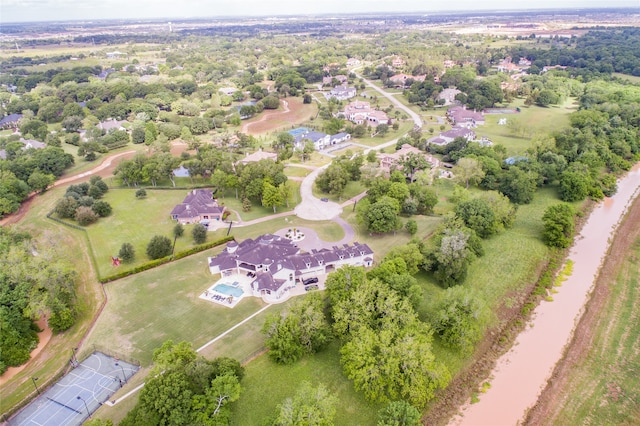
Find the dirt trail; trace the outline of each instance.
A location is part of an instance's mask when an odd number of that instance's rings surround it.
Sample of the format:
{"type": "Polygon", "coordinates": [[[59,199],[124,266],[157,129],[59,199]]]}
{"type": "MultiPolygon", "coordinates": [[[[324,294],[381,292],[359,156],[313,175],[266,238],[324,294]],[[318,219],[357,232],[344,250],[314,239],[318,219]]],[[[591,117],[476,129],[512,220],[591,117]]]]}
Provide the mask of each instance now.
{"type": "Polygon", "coordinates": [[[242,125],[241,130],[242,133],[254,134],[262,133],[266,130],[262,129],[258,129],[252,133],[250,130],[251,127],[261,127],[254,125],[273,119],[285,119],[289,118],[290,112],[288,101],[284,100],[279,101],[283,107],[283,111],[270,111],[264,112],[262,116],[257,120],[250,122],[246,122],[242,125]]]}
{"type": "MultiPolygon", "coordinates": [[[[127,151],[121,153],[115,154],[104,159],[101,164],[90,170],[57,180],[52,186],[53,187],[69,184],[79,181],[84,181],[88,176],[95,175],[103,177],[108,177],[112,175],[114,170],[117,165],[114,160],[119,158],[124,159],[132,158],[137,151],[127,151]]],[[[12,214],[11,214],[0,220],[0,226],[11,225],[19,222],[29,210],[31,205],[37,194],[32,192],[21,204],[19,210],[12,214]]]]}
{"type": "Polygon", "coordinates": [[[587,305],[584,313],[576,329],[572,340],[565,354],[556,366],[546,386],[536,404],[529,412],[523,424],[530,425],[550,424],[559,409],[562,402],[561,396],[565,391],[572,368],[586,356],[594,337],[595,325],[610,294],[610,285],[635,240],[640,236],[640,198],[636,198],[624,220],[619,227],[597,280],[591,297],[587,305]]]}

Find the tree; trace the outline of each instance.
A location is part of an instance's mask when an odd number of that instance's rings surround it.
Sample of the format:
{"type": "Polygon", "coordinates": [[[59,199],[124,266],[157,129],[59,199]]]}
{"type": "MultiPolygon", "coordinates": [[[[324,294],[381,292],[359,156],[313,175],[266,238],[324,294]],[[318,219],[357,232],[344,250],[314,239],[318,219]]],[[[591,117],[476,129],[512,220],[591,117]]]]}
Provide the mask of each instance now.
{"type": "Polygon", "coordinates": [[[32,190],[36,191],[43,192],[55,181],[55,176],[51,174],[46,174],[37,169],[30,174],[27,182],[32,190]]]}
{"type": "Polygon", "coordinates": [[[376,128],[376,134],[382,137],[388,133],[389,129],[389,125],[387,124],[379,124],[376,128]]]}
{"type": "Polygon", "coordinates": [[[184,233],[184,226],[180,223],[176,223],[176,224],[173,229],[172,233],[175,239],[182,237],[184,233]]]}
{"type": "Polygon", "coordinates": [[[76,209],[75,216],[75,220],[82,226],[86,226],[91,224],[97,221],[99,217],[92,209],[91,207],[81,206],[76,209]]]}
{"type": "Polygon", "coordinates": [[[385,233],[399,229],[402,225],[398,215],[400,211],[400,205],[398,201],[388,196],[383,196],[376,202],[368,205],[365,203],[358,204],[362,206],[359,213],[359,219],[365,226],[369,232],[378,233],[385,233]]]}
{"type": "Polygon", "coordinates": [[[229,424],[230,411],[228,408],[228,404],[239,399],[241,392],[241,388],[238,377],[233,374],[224,374],[216,377],[212,380],[210,385],[205,391],[204,395],[194,395],[192,405],[196,422],[203,424],[229,424]]]}
{"type": "Polygon", "coordinates": [[[426,159],[423,155],[412,152],[409,153],[401,157],[399,163],[402,166],[406,176],[408,177],[412,183],[414,180],[414,174],[416,171],[429,169],[431,165],[426,159]]]}
{"type": "Polygon", "coordinates": [[[433,255],[434,264],[431,266],[434,271],[434,276],[439,283],[447,287],[457,284],[466,278],[468,267],[475,258],[476,253],[472,248],[472,237],[478,238],[470,229],[450,228],[445,228],[438,237],[436,243],[436,249],[433,255]]]}
{"type": "Polygon", "coordinates": [[[146,253],[149,258],[153,260],[161,258],[170,255],[172,251],[172,243],[170,239],[165,236],[155,235],[150,241],[147,246],[146,253]]]}
{"type": "Polygon", "coordinates": [[[306,157],[307,160],[310,156],[315,150],[315,146],[313,142],[309,140],[306,140],[303,148],[301,152],[302,161],[304,162],[306,157]]]}
{"type": "Polygon", "coordinates": [[[286,399],[278,408],[278,414],[273,424],[276,426],[296,426],[300,425],[321,426],[332,425],[336,410],[337,397],[330,394],[326,387],[321,384],[315,388],[308,382],[303,382],[301,386],[294,397],[286,399]]]}
{"type": "Polygon", "coordinates": [[[561,200],[568,202],[572,202],[584,200],[588,193],[590,185],[590,178],[587,173],[575,170],[566,170],[561,174],[559,191],[561,200]]]}
{"type": "Polygon", "coordinates": [[[54,210],[57,215],[61,218],[70,218],[74,217],[76,209],[78,205],[76,199],[71,196],[65,196],[57,202],[56,206],[54,210]]]}
{"type": "Polygon", "coordinates": [[[147,194],[146,190],[144,188],[140,188],[142,189],[138,189],[135,193],[135,197],[138,199],[141,199],[146,198],[147,194]]]}
{"type": "Polygon", "coordinates": [[[459,183],[464,183],[466,188],[468,188],[470,183],[478,185],[477,184],[484,178],[485,174],[479,161],[473,158],[464,157],[458,160],[458,161],[454,169],[454,175],[459,183]]]}
{"type": "Polygon", "coordinates": [[[475,345],[482,337],[482,331],[487,315],[487,310],[478,297],[467,289],[462,287],[454,287],[447,290],[435,309],[431,323],[434,329],[445,345],[460,351],[465,354],[470,353],[475,345]]]}
{"type": "Polygon", "coordinates": [[[112,212],[112,208],[110,204],[105,201],[101,200],[99,200],[94,203],[91,208],[99,217],[105,217],[109,216],[112,212]]]}
{"type": "Polygon", "coordinates": [[[319,174],[316,180],[316,185],[324,192],[340,196],[343,192],[348,182],[349,176],[348,172],[343,167],[338,164],[332,163],[329,167],[319,174]]]}
{"type": "Polygon", "coordinates": [[[421,413],[407,401],[401,400],[391,402],[379,411],[377,426],[419,426],[420,424],[421,413]]]}
{"type": "Polygon", "coordinates": [[[273,208],[273,212],[276,213],[276,207],[283,204],[283,200],[281,196],[281,192],[276,187],[266,180],[265,180],[263,184],[262,199],[262,205],[267,208],[273,208]]]}
{"type": "Polygon", "coordinates": [[[192,230],[192,236],[195,244],[201,244],[205,242],[207,238],[207,228],[203,225],[199,223],[197,224],[196,224],[192,230]]]}
{"type": "Polygon", "coordinates": [[[542,218],[544,224],[543,239],[546,245],[553,247],[564,248],[568,247],[572,243],[575,226],[575,212],[571,205],[564,203],[549,206],[546,210],[542,218]]]}
{"type": "Polygon", "coordinates": [[[418,227],[417,222],[413,219],[409,219],[405,224],[405,228],[409,234],[413,236],[414,235],[417,233],[418,227]]]}
{"type": "Polygon", "coordinates": [[[133,245],[129,243],[123,243],[119,251],[118,256],[123,262],[127,263],[131,263],[135,258],[135,251],[133,245]]]}
{"type": "Polygon", "coordinates": [[[516,166],[511,166],[508,170],[502,174],[500,185],[500,191],[510,199],[514,204],[527,204],[531,202],[537,188],[537,173],[532,171],[526,172],[518,167],[516,166]]]}
{"type": "Polygon", "coordinates": [[[474,198],[469,200],[461,202],[455,207],[455,214],[463,220],[466,226],[476,232],[477,235],[482,238],[486,238],[498,232],[498,223],[495,215],[488,202],[479,198],[474,198]]]}
{"type": "Polygon", "coordinates": [[[305,354],[315,353],[326,345],[331,339],[331,331],[323,311],[323,302],[321,298],[312,295],[293,305],[288,313],[281,315],[272,315],[268,317],[263,326],[262,331],[266,336],[265,344],[269,350],[269,356],[278,363],[287,364],[295,362],[305,354]]]}

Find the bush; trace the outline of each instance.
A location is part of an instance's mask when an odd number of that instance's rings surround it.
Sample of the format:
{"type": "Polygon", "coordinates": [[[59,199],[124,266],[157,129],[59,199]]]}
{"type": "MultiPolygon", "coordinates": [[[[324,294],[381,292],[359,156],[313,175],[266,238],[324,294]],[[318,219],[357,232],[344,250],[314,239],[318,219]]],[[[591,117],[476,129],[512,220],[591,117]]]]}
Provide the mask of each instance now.
{"type": "Polygon", "coordinates": [[[76,221],[82,226],[86,226],[91,224],[97,221],[99,217],[92,209],[91,207],[81,206],[76,209],[75,216],[76,221]]]}
{"type": "Polygon", "coordinates": [[[72,196],[66,196],[58,201],[54,210],[58,217],[63,218],[73,218],[76,213],[76,209],[78,206],[76,199],[72,196]]]}
{"type": "Polygon", "coordinates": [[[131,243],[123,243],[119,251],[118,255],[121,260],[125,263],[129,263],[133,261],[135,258],[135,251],[131,243]]]}
{"type": "Polygon", "coordinates": [[[94,198],[94,199],[98,199],[102,198],[105,192],[102,188],[96,185],[91,185],[88,191],[88,195],[94,198]]]}
{"type": "Polygon", "coordinates": [[[207,229],[204,225],[200,224],[196,224],[192,231],[192,235],[193,239],[196,244],[201,244],[205,242],[207,238],[207,229]]]}
{"type": "Polygon", "coordinates": [[[172,249],[173,249],[171,240],[165,236],[161,236],[157,235],[152,238],[147,247],[146,252],[149,258],[153,260],[159,259],[163,257],[168,256],[172,253],[172,249]]]}
{"type": "Polygon", "coordinates": [[[138,199],[142,199],[146,197],[147,195],[147,193],[145,189],[141,188],[136,191],[135,196],[138,199]]]}
{"type": "Polygon", "coordinates": [[[112,208],[110,204],[105,201],[100,200],[100,201],[95,202],[92,207],[92,210],[100,217],[104,217],[109,216],[112,212],[112,208]]]}

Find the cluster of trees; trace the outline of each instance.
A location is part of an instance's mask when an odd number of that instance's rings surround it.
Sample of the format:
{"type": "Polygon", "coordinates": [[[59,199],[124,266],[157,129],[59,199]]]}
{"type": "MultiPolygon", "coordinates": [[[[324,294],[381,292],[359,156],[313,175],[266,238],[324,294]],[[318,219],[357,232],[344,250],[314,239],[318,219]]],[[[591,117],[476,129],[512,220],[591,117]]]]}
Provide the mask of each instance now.
{"type": "Polygon", "coordinates": [[[421,300],[421,289],[413,275],[418,272],[423,261],[419,243],[414,242],[406,246],[395,248],[378,266],[367,273],[361,267],[345,266],[329,275],[326,282],[327,293],[325,302],[316,294],[297,302],[286,314],[270,316],[263,326],[270,357],[278,363],[289,364],[321,349],[335,338],[341,342],[341,361],[346,375],[354,381],[355,387],[371,401],[393,403],[382,411],[388,416],[402,414],[415,418],[415,411],[409,407],[423,408],[439,388],[445,387],[450,378],[447,368],[435,358],[431,350],[432,332],[430,325],[421,321],[414,310],[421,300]],[[327,302],[329,307],[329,319],[325,314],[327,302]]]}
{"type": "Polygon", "coordinates": [[[351,181],[359,181],[361,177],[361,168],[364,162],[364,157],[357,155],[353,156],[349,151],[343,155],[334,159],[329,167],[319,174],[315,182],[316,186],[323,192],[339,196],[343,194],[347,184],[351,181]]]}
{"type": "Polygon", "coordinates": [[[40,331],[33,320],[46,316],[49,327],[55,332],[61,332],[71,327],[76,320],[76,292],[77,274],[71,265],[64,261],[55,248],[55,236],[50,236],[34,241],[29,234],[15,232],[7,228],[0,228],[0,294],[0,375],[7,367],[20,365],[29,360],[30,353],[38,344],[37,332],[40,331]]]}
{"type": "Polygon", "coordinates": [[[95,222],[101,217],[109,216],[112,212],[112,208],[110,204],[101,199],[109,189],[107,185],[100,176],[92,176],[89,182],[85,182],[77,185],[70,185],[62,198],[56,204],[54,211],[60,219],[74,219],[82,226],[86,226],[95,222]]]}
{"type": "Polygon", "coordinates": [[[401,213],[408,216],[431,214],[438,200],[435,191],[422,181],[429,175],[423,173],[419,179],[412,183],[408,183],[404,173],[413,174],[410,168],[405,168],[405,173],[393,171],[389,179],[379,176],[367,181],[367,196],[360,201],[356,208],[359,222],[364,225],[369,232],[376,233],[384,233],[397,230],[403,225],[399,217],[401,213]]]}
{"type": "Polygon", "coordinates": [[[73,156],[64,152],[60,147],[46,147],[42,149],[24,149],[25,145],[13,136],[0,139],[0,148],[5,150],[6,159],[0,159],[0,217],[17,211],[22,201],[33,191],[44,191],[69,167],[74,163],[73,156]]]}
{"type": "Polygon", "coordinates": [[[159,182],[169,180],[175,187],[175,182],[173,172],[181,163],[181,159],[173,156],[169,153],[156,153],[150,156],[140,154],[130,160],[124,160],[120,162],[114,171],[114,175],[118,177],[122,183],[128,186],[137,186],[144,183],[149,184],[155,187],[159,182]]]}
{"type": "Polygon", "coordinates": [[[244,369],[237,360],[229,358],[219,358],[208,360],[198,355],[187,342],[174,343],[171,339],[153,352],[154,366],[135,406],[119,424],[123,426],[132,425],[227,425],[230,421],[230,404],[239,398],[242,390],[240,383],[244,375],[244,369]]]}
{"type": "MultiPolygon", "coordinates": [[[[147,256],[152,260],[159,259],[173,254],[176,240],[184,235],[184,228],[182,224],[177,223],[172,230],[173,242],[169,237],[161,235],[157,235],[152,238],[147,245],[146,250],[147,256]]],[[[202,244],[207,241],[208,231],[203,224],[197,223],[192,229],[191,234],[194,244],[202,244]]],[[[135,255],[134,249],[130,243],[123,243],[119,253],[120,258],[125,262],[130,262],[134,259],[135,255]]]]}

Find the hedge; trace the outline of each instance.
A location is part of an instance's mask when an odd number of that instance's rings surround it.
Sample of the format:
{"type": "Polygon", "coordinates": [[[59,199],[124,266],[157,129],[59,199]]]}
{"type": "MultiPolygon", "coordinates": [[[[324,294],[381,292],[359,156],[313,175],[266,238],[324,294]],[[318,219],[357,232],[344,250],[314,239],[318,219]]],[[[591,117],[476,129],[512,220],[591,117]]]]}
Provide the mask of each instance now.
{"type": "Polygon", "coordinates": [[[228,236],[220,239],[202,244],[180,252],[174,255],[165,257],[147,262],[137,266],[131,269],[120,272],[103,278],[99,278],[99,281],[104,284],[141,272],[145,271],[170,262],[176,260],[186,257],[223,244],[228,242],[234,240],[234,236],[228,236]]]}

